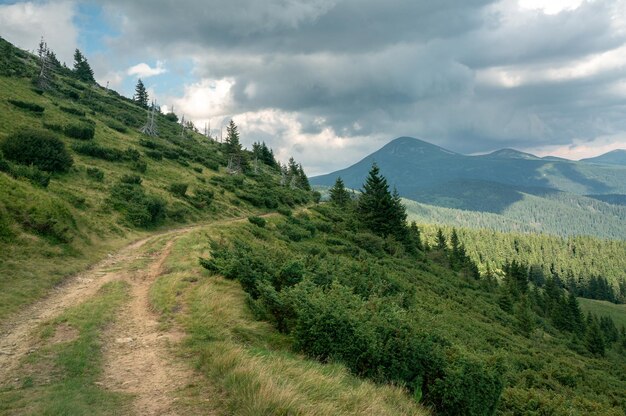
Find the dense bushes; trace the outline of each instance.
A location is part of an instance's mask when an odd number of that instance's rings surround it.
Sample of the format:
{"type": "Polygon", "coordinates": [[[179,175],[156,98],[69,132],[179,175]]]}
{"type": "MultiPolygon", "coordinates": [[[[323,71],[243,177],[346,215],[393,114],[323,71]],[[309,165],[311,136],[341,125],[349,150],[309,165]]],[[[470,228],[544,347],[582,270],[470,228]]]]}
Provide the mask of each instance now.
{"type": "Polygon", "coordinates": [[[139,177],[127,175],[122,179],[124,180],[112,187],[109,200],[112,206],[116,209],[124,213],[127,221],[132,224],[139,227],[149,227],[157,224],[164,219],[166,211],[166,204],[164,200],[157,196],[146,194],[140,183],[141,181],[139,177]]]}
{"type": "Polygon", "coordinates": [[[104,179],[104,172],[98,168],[93,167],[95,168],[87,168],[86,172],[88,177],[98,182],[102,182],[104,179]]]}
{"type": "Polygon", "coordinates": [[[266,223],[265,219],[261,217],[255,216],[252,216],[248,217],[249,222],[257,226],[262,228],[265,227],[266,223]]]}
{"type": "Polygon", "coordinates": [[[17,107],[37,114],[41,114],[44,112],[45,108],[42,106],[35,103],[28,102],[17,100],[9,99],[8,102],[17,107]]]}
{"type": "Polygon", "coordinates": [[[63,131],[66,136],[82,140],[90,140],[94,138],[95,132],[95,126],[89,123],[80,123],[78,124],[72,124],[66,125],[63,131]]]}
{"type": "MultiPolygon", "coordinates": [[[[250,305],[256,316],[273,322],[279,331],[291,334],[296,349],[322,361],[338,361],[344,363],[353,373],[378,381],[405,385],[418,400],[422,399],[444,414],[459,415],[493,415],[503,387],[498,367],[482,363],[458,352],[444,339],[426,331],[407,310],[412,303],[405,295],[414,296],[406,282],[396,280],[372,264],[363,265],[364,276],[360,270],[338,268],[333,259],[328,257],[327,262],[313,261],[311,267],[301,260],[288,258],[283,252],[264,249],[258,252],[241,240],[235,240],[231,246],[224,243],[212,243],[212,258],[199,260],[203,267],[229,278],[237,278],[250,297],[250,305]]],[[[288,217],[276,230],[282,233],[297,229],[304,234],[311,220],[288,217]]],[[[309,253],[322,254],[322,248],[311,247],[309,253]]],[[[315,232],[307,231],[309,238],[315,232]]]]}
{"type": "Polygon", "coordinates": [[[76,115],[82,117],[86,116],[85,115],[85,111],[72,107],[60,106],[59,108],[60,110],[69,114],[76,115]]]}
{"type": "Polygon", "coordinates": [[[168,189],[170,193],[171,193],[175,196],[180,197],[185,197],[188,188],[188,184],[184,183],[173,183],[171,184],[170,184],[168,189]]]}
{"type": "Polygon", "coordinates": [[[92,142],[88,142],[86,143],[77,143],[72,146],[72,149],[76,152],[80,154],[108,161],[114,162],[127,161],[133,162],[133,168],[138,171],[143,172],[147,167],[144,161],[144,166],[137,168],[141,161],[142,162],[140,153],[137,150],[130,147],[124,150],[115,149],[110,147],[102,146],[92,142]]]}
{"type": "Polygon", "coordinates": [[[111,161],[118,161],[123,159],[124,155],[123,151],[116,149],[99,145],[95,143],[89,142],[87,143],[78,143],[73,145],[72,149],[78,153],[84,155],[104,160],[111,161]]]}
{"type": "Polygon", "coordinates": [[[38,130],[31,129],[20,131],[9,136],[0,144],[0,148],[7,159],[21,164],[30,165],[34,165],[42,170],[50,172],[65,172],[72,166],[73,160],[67,151],[63,142],[53,134],[44,130],[38,130]]]}

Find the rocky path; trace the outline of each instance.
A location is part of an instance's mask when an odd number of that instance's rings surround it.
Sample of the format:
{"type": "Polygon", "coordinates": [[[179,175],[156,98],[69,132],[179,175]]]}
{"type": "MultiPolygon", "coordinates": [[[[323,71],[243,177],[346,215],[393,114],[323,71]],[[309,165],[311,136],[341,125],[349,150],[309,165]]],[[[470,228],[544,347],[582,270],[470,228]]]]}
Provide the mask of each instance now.
{"type": "Polygon", "coordinates": [[[148,295],[151,284],[162,272],[164,264],[177,237],[196,227],[190,227],[151,236],[133,243],[76,276],[67,280],[44,299],[24,309],[0,329],[0,386],[7,384],[23,357],[38,347],[38,340],[33,337],[33,331],[40,322],[45,322],[59,315],[68,308],[78,304],[92,296],[106,283],[118,280],[126,281],[130,286],[130,299],[119,312],[116,323],[103,334],[104,371],[103,380],[97,384],[108,389],[135,395],[134,407],[137,415],[176,415],[172,409],[173,400],[172,393],[187,382],[190,376],[190,370],[173,359],[168,348],[182,339],[183,334],[174,330],[165,331],[160,329],[157,316],[149,307],[148,295]],[[149,241],[166,236],[166,246],[154,255],[147,255],[140,249],[149,241]],[[149,263],[138,271],[132,264],[136,262],[145,260],[149,263]]]}

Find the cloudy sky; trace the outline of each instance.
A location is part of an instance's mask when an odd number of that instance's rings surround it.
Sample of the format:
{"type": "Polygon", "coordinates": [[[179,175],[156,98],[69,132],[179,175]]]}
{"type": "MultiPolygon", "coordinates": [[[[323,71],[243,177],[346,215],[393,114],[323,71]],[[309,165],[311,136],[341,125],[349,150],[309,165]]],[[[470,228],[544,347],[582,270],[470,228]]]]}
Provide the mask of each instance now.
{"type": "Polygon", "coordinates": [[[144,80],[152,98],[202,127],[209,122],[215,134],[232,117],[241,128],[244,145],[264,139],[283,161],[292,154],[312,175],[346,167],[398,136],[414,136],[462,153],[482,153],[508,146],[542,155],[552,154],[576,159],[626,147],[626,0],[182,0],[0,1],[0,36],[25,49],[34,50],[42,34],[60,59],[71,65],[73,51],[77,46],[86,55],[99,81],[131,97],[137,78],[144,80]]]}

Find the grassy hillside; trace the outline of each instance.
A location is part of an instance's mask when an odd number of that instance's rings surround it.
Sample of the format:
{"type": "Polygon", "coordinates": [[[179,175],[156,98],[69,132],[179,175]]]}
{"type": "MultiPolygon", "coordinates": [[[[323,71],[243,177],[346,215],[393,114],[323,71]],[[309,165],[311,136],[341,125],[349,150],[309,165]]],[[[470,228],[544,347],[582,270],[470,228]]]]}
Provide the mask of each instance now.
{"type": "Polygon", "coordinates": [[[311,193],[279,187],[278,168],[261,163],[256,175],[250,168],[245,175],[227,175],[225,167],[229,161],[225,146],[188,129],[183,134],[181,125],[167,115],[157,114],[158,137],[148,137],[138,131],[147,120],[147,110],[110,90],[76,81],[67,70],[58,70],[46,91],[35,88],[32,79],[36,75],[37,59],[0,39],[0,46],[4,51],[0,74],[0,143],[24,141],[23,133],[34,140],[60,140],[73,161],[70,168],[60,172],[49,172],[7,154],[0,158],[0,309],[0,321],[22,305],[40,297],[60,281],[129,241],[154,230],[289,206],[310,201],[311,193]]]}
{"type": "Polygon", "coordinates": [[[605,301],[594,300],[592,299],[578,298],[582,309],[585,313],[590,312],[598,315],[611,317],[618,327],[622,326],[626,327],[626,305],[618,305],[605,301]]]}
{"type": "MultiPolygon", "coordinates": [[[[494,288],[490,283],[473,280],[463,269],[451,271],[446,253],[436,250],[423,255],[408,253],[396,242],[361,231],[355,233],[350,216],[325,205],[311,211],[286,218],[271,219],[264,227],[248,224],[218,236],[207,236],[203,251],[209,255],[205,267],[219,271],[229,278],[237,278],[249,295],[248,303],[258,318],[274,324],[277,329],[290,335],[294,349],[322,360],[343,362],[352,372],[376,380],[392,380],[402,374],[402,365],[412,361],[410,368],[423,371],[418,385],[403,383],[409,391],[444,414],[482,414],[472,403],[470,397],[481,397],[480,406],[489,406],[493,371],[499,376],[504,388],[497,402],[496,414],[508,415],[533,413],[622,415],[626,408],[623,349],[617,344],[612,344],[604,358],[591,355],[585,349],[585,340],[570,332],[558,330],[551,319],[539,313],[538,299],[544,299],[543,291],[507,311],[500,304],[501,288],[494,288]],[[524,329],[522,303],[531,301],[530,330],[524,329]],[[411,361],[410,350],[420,344],[431,353],[411,361]],[[456,384],[473,387],[463,392],[457,390],[455,399],[446,392],[456,384]],[[383,367],[375,368],[378,359],[390,361],[383,367]],[[392,325],[394,336],[385,332],[386,325],[392,325]],[[456,380],[452,374],[469,378],[456,380]],[[442,392],[433,386],[446,386],[442,392]],[[403,347],[396,351],[396,341],[403,347]]],[[[215,286],[228,283],[216,277],[215,286]]],[[[246,338],[244,330],[238,336],[246,338]]]]}

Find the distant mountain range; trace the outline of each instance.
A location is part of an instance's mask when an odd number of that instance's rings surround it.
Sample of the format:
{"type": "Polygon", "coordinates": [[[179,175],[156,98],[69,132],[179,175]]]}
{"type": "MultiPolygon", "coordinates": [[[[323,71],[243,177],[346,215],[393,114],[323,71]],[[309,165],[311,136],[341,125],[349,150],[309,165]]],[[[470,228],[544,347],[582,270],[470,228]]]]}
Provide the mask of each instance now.
{"type": "Polygon", "coordinates": [[[464,218],[459,225],[491,228],[542,231],[561,235],[584,234],[623,239],[626,233],[626,151],[618,150],[593,158],[577,161],[549,156],[541,157],[511,149],[502,149],[489,154],[474,156],[463,155],[415,138],[403,137],[394,140],[350,167],[329,174],[311,178],[311,184],[321,186],[332,186],[339,175],[349,188],[360,189],[372,164],[376,162],[390,183],[405,198],[429,205],[429,210],[415,208],[416,217],[422,220],[453,222],[449,219],[464,218]],[[472,217],[472,212],[498,214],[487,223],[472,217]],[[433,213],[438,207],[464,211],[459,215],[433,213]],[[424,217],[424,212],[431,212],[431,217],[424,217]],[[558,214],[567,211],[567,217],[558,214]],[[492,224],[502,224],[496,228],[492,224]]]}

